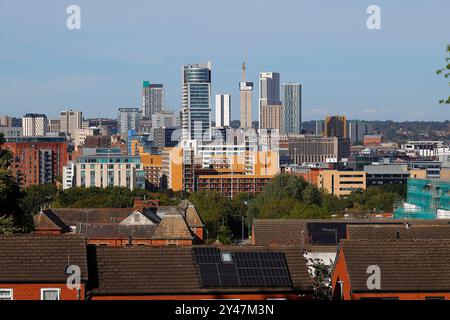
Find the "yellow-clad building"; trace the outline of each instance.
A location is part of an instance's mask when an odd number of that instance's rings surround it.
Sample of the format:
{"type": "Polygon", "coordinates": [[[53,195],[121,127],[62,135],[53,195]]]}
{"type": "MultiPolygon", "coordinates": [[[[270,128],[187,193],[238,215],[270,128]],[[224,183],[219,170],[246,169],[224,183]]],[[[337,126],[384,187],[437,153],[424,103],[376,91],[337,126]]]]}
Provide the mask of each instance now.
{"type": "Polygon", "coordinates": [[[328,170],[324,170],[319,173],[318,179],[318,187],[325,190],[329,193],[335,195],[339,197],[349,195],[353,191],[359,189],[366,190],[366,171],[348,171],[328,170]]]}

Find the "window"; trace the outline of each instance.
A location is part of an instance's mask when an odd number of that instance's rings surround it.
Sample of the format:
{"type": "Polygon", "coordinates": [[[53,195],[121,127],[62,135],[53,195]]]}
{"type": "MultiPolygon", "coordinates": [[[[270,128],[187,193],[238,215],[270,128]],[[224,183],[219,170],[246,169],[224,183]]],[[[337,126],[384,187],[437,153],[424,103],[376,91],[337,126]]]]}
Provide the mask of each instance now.
{"type": "Polygon", "coordinates": [[[45,288],[41,289],[41,300],[60,300],[60,289],[58,288],[45,288]]]}
{"type": "Polygon", "coordinates": [[[231,253],[227,252],[223,252],[222,254],[221,252],[221,259],[223,263],[229,263],[233,262],[232,259],[231,253]]]}
{"type": "Polygon", "coordinates": [[[0,300],[13,300],[13,289],[0,289],[0,300]]]}

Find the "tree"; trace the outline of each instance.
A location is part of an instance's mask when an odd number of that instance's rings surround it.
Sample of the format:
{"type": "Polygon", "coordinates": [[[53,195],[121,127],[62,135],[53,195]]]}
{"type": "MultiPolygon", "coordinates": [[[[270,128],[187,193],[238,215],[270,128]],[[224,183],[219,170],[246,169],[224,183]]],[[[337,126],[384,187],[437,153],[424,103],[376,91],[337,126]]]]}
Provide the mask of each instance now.
{"type": "Polygon", "coordinates": [[[0,216],[0,234],[11,234],[19,232],[19,229],[15,226],[14,221],[12,217],[0,216]]]}
{"type": "Polygon", "coordinates": [[[31,221],[31,217],[26,215],[20,208],[18,204],[18,201],[21,195],[20,189],[12,175],[10,168],[12,157],[11,153],[8,150],[1,148],[5,142],[4,135],[0,132],[0,216],[11,217],[15,226],[24,228],[30,226],[31,221]]]}
{"type": "Polygon", "coordinates": [[[321,300],[331,300],[332,296],[331,279],[331,266],[325,264],[322,259],[316,258],[308,258],[308,265],[310,268],[310,273],[312,277],[313,283],[313,296],[321,300]]]}
{"type": "Polygon", "coordinates": [[[57,187],[53,184],[48,184],[44,185],[36,185],[28,187],[23,189],[21,197],[19,201],[20,206],[23,211],[28,214],[34,215],[38,213],[44,206],[49,205],[53,201],[54,201],[57,195],[57,187]]]}
{"type": "MultiPolygon", "coordinates": [[[[446,50],[446,52],[448,56],[445,58],[446,64],[443,68],[436,70],[436,74],[438,75],[442,75],[447,80],[450,75],[450,44],[448,44],[446,50]]],[[[442,104],[450,104],[450,96],[446,98],[439,100],[439,103],[442,104]]],[[[450,82],[448,82],[448,83],[450,87],[450,82]]]]}

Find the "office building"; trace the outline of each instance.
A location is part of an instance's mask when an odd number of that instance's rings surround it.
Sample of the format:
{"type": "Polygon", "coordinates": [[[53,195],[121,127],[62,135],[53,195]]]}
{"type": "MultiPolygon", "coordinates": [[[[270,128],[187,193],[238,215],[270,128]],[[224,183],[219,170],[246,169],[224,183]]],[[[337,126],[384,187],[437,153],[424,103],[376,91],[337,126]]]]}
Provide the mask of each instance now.
{"type": "Polygon", "coordinates": [[[48,131],[48,119],[46,115],[44,114],[36,114],[28,113],[27,115],[26,113],[22,119],[23,136],[45,136],[48,131]]]}
{"type": "Polygon", "coordinates": [[[328,170],[324,170],[319,173],[318,182],[318,187],[325,190],[329,193],[336,196],[340,197],[349,195],[354,191],[359,189],[364,190],[366,189],[366,172],[362,171],[348,171],[328,170]]]}
{"type": "Polygon", "coordinates": [[[280,96],[280,74],[275,72],[261,72],[259,78],[259,115],[260,127],[261,129],[262,117],[262,105],[281,105],[280,96]]]}
{"type": "Polygon", "coordinates": [[[284,106],[280,104],[278,105],[274,105],[268,104],[270,105],[261,105],[261,118],[260,129],[276,129],[280,132],[283,128],[284,111],[284,106]]]}
{"type": "Polygon", "coordinates": [[[70,135],[71,139],[73,139],[75,131],[82,128],[83,123],[82,112],[80,111],[67,110],[65,111],[60,112],[60,131],[65,133],[66,135],[70,135]]]}
{"type": "Polygon", "coordinates": [[[204,64],[192,64],[183,66],[183,89],[182,112],[182,136],[184,140],[195,139],[197,140],[210,139],[211,106],[210,96],[211,98],[211,62],[204,64]]]}
{"type": "Polygon", "coordinates": [[[352,144],[358,143],[362,143],[364,140],[364,136],[368,135],[372,135],[374,133],[372,125],[372,123],[366,121],[354,120],[350,120],[348,121],[347,122],[347,131],[348,137],[350,140],[352,144]]]}
{"type": "Polygon", "coordinates": [[[346,118],[345,116],[341,116],[335,115],[337,116],[326,116],[325,122],[324,125],[324,131],[323,133],[324,137],[330,137],[347,138],[347,129],[346,118]]]}
{"type": "Polygon", "coordinates": [[[285,134],[301,134],[302,112],[302,102],[301,104],[302,97],[301,92],[302,86],[298,83],[285,83],[282,87],[283,97],[284,115],[283,126],[283,130],[285,134]]]}
{"type": "Polygon", "coordinates": [[[162,84],[153,84],[148,81],[144,81],[142,91],[142,117],[146,118],[151,120],[154,114],[164,111],[165,103],[165,97],[164,88],[162,84]]]}
{"type": "Polygon", "coordinates": [[[22,132],[22,127],[0,127],[0,133],[3,133],[3,136],[6,137],[19,137],[23,135],[22,132]]]}
{"type": "Polygon", "coordinates": [[[75,169],[76,183],[76,187],[125,187],[131,190],[145,188],[145,178],[144,171],[142,168],[140,156],[130,156],[122,154],[120,149],[84,149],[83,154],[76,159],[75,169]]]}
{"type": "Polygon", "coordinates": [[[141,116],[141,114],[138,108],[128,108],[124,107],[118,109],[118,133],[124,135],[126,135],[129,130],[138,130],[139,125],[141,116]]]}
{"type": "Polygon", "coordinates": [[[405,151],[408,156],[415,157],[436,157],[438,154],[438,150],[444,147],[444,141],[409,141],[405,144],[401,144],[401,149],[405,151]]]}
{"type": "Polygon", "coordinates": [[[252,128],[252,104],[253,86],[253,82],[248,82],[246,79],[246,66],[245,61],[242,65],[242,80],[239,85],[240,93],[240,127],[244,129],[252,128]]]}
{"type": "Polygon", "coordinates": [[[228,94],[220,94],[215,96],[215,101],[216,121],[215,126],[218,128],[225,128],[230,127],[231,115],[231,96],[228,94]]]}
{"type": "Polygon", "coordinates": [[[12,127],[12,118],[9,116],[0,116],[0,127],[12,127]]]}
{"type": "Polygon", "coordinates": [[[348,138],[327,137],[312,135],[293,135],[288,137],[288,144],[289,156],[294,163],[300,165],[304,163],[335,163],[340,162],[343,158],[347,158],[350,154],[350,143],[348,138]]]}
{"type": "Polygon", "coordinates": [[[73,135],[75,150],[78,150],[79,147],[84,145],[85,141],[88,136],[91,136],[100,135],[100,128],[96,128],[92,127],[94,128],[76,129],[73,135]]]}
{"type": "Polygon", "coordinates": [[[408,179],[410,175],[410,172],[408,172],[407,165],[393,164],[382,164],[378,165],[368,165],[364,166],[364,170],[366,173],[367,186],[402,184],[406,184],[408,179]]]}
{"type": "Polygon", "coordinates": [[[178,145],[180,139],[181,131],[179,128],[174,128],[167,127],[163,128],[157,128],[153,129],[153,145],[154,147],[159,148],[174,147],[178,145]]]}
{"type": "Polygon", "coordinates": [[[163,112],[159,112],[152,115],[151,126],[153,129],[160,128],[167,128],[178,127],[181,125],[180,122],[180,117],[178,113],[171,112],[167,111],[161,111],[163,112]]]}
{"type": "Polygon", "coordinates": [[[60,133],[61,131],[61,120],[59,119],[50,119],[48,125],[49,125],[48,132],[51,133],[60,133]]]}

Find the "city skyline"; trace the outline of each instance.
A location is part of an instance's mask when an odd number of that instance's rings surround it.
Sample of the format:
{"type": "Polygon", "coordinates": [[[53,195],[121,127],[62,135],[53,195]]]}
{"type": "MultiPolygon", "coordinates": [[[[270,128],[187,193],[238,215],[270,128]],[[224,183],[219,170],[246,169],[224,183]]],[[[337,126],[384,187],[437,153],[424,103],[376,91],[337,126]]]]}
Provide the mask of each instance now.
{"type": "MultiPolygon", "coordinates": [[[[344,4],[322,1],[315,3],[284,1],[276,4],[264,1],[253,3],[230,2],[208,6],[204,0],[188,4],[178,1],[150,4],[139,0],[134,7],[115,1],[91,3],[81,0],[82,30],[68,30],[65,25],[68,0],[56,5],[47,0],[37,4],[18,1],[2,8],[0,15],[0,27],[3,50],[0,54],[0,108],[5,115],[22,116],[26,113],[44,113],[50,118],[56,117],[61,110],[71,109],[83,111],[86,118],[105,116],[114,118],[119,106],[141,107],[142,80],[164,84],[167,109],[177,112],[181,110],[182,88],[180,81],[180,67],[185,64],[206,61],[213,63],[211,96],[224,92],[230,93],[233,100],[238,102],[244,46],[249,45],[246,56],[247,80],[257,83],[259,72],[272,71],[280,73],[280,83],[297,82],[303,84],[302,120],[321,119],[328,114],[346,114],[349,119],[382,120],[448,120],[449,110],[437,103],[447,90],[447,83],[435,75],[434,71],[443,64],[449,24],[446,14],[449,2],[434,0],[433,5],[420,3],[377,1],[381,9],[382,30],[368,30],[366,25],[368,1],[350,1],[344,4]],[[180,23],[175,23],[191,6],[209,26],[202,37],[191,37],[201,22],[196,22],[181,28],[180,23]],[[262,10],[273,13],[277,23],[259,29],[257,23],[262,10]],[[224,19],[214,14],[217,10],[223,11],[225,16],[233,15],[235,23],[218,23],[224,19]],[[155,27],[151,42],[143,41],[141,32],[155,27]],[[145,14],[154,10],[162,13],[145,20],[145,14]],[[129,15],[120,15],[128,9],[129,15]],[[106,6],[109,14],[102,13],[106,6]]],[[[257,90],[255,86],[253,101],[253,119],[258,120],[257,90]]],[[[232,110],[232,120],[239,120],[239,108],[236,102],[232,110]]]]}

